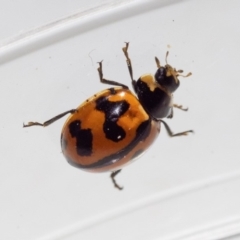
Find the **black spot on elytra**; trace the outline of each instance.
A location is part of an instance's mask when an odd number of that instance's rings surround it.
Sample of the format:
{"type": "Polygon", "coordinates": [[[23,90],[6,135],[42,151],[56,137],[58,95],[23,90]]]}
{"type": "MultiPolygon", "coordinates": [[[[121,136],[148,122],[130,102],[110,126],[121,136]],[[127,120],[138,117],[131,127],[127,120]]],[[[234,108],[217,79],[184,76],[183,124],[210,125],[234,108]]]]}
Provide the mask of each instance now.
{"type": "Polygon", "coordinates": [[[143,141],[149,136],[151,129],[151,119],[149,119],[145,121],[140,124],[136,131],[136,137],[138,140],[138,142],[137,143],[141,141],[143,141]]]}
{"type": "Polygon", "coordinates": [[[151,130],[151,119],[148,119],[140,124],[138,128],[137,127],[136,135],[132,142],[124,148],[117,152],[113,154],[107,156],[101,159],[100,159],[96,162],[88,165],[84,165],[72,162],[69,163],[75,167],[89,169],[96,168],[100,168],[105,167],[114,163],[120,160],[130,152],[140,141],[144,141],[149,135],[151,130]]]}
{"type": "Polygon", "coordinates": [[[75,120],[69,124],[69,131],[72,137],[75,138],[76,138],[76,147],[77,153],[81,156],[90,156],[92,153],[92,146],[93,136],[91,130],[92,129],[81,129],[81,121],[79,120],[75,120]]]}
{"type": "Polygon", "coordinates": [[[106,97],[101,97],[96,100],[96,109],[99,111],[104,112],[105,116],[105,120],[103,126],[103,130],[107,139],[109,139],[115,142],[117,142],[125,138],[126,134],[123,128],[117,124],[118,119],[129,109],[129,103],[125,100],[113,102],[109,101],[106,97]]]}

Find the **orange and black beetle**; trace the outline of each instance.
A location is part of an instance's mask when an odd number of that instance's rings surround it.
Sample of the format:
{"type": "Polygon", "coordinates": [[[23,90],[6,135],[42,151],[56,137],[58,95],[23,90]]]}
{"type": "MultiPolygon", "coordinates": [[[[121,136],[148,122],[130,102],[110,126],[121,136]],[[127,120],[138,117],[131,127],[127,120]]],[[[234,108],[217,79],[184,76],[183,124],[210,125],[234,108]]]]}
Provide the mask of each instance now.
{"type": "MultiPolygon", "coordinates": [[[[62,130],[61,137],[61,145],[63,154],[69,163],[74,166],[87,171],[98,172],[111,171],[111,177],[115,187],[122,189],[116,182],[114,177],[118,174],[125,165],[131,162],[145,152],[154,141],[160,132],[160,123],[162,122],[171,137],[176,136],[187,135],[191,130],[173,134],[169,127],[161,118],[172,118],[173,114],[173,106],[183,110],[188,110],[172,103],[173,93],[178,87],[180,83],[178,77],[183,71],[174,69],[166,62],[166,66],[161,66],[159,60],[155,58],[158,69],[154,76],[150,74],[143,75],[137,81],[133,79],[131,60],[128,55],[128,49],[129,43],[127,43],[123,50],[127,63],[133,87],[137,97],[129,90],[127,86],[120,83],[103,78],[102,65],[100,61],[98,70],[101,83],[119,86],[104,90],[96,94],[87,100],[77,108],[62,113],[43,123],[34,122],[30,122],[23,127],[28,127],[36,125],[41,126],[47,126],[69,113],[71,114],[65,123],[62,130]]],[[[190,73],[184,77],[190,76],[190,73]]]]}

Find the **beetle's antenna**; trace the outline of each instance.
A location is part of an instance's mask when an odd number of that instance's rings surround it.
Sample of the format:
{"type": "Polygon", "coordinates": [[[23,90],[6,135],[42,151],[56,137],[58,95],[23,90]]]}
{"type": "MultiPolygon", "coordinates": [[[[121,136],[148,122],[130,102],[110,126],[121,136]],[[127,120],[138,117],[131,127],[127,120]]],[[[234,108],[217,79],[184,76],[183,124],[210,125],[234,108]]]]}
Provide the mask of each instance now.
{"type": "Polygon", "coordinates": [[[168,66],[168,64],[167,60],[169,53],[169,51],[166,52],[165,61],[168,66]]]}
{"type": "Polygon", "coordinates": [[[161,67],[159,59],[156,57],[155,56],[155,61],[157,65],[157,68],[160,68],[161,67]]]}

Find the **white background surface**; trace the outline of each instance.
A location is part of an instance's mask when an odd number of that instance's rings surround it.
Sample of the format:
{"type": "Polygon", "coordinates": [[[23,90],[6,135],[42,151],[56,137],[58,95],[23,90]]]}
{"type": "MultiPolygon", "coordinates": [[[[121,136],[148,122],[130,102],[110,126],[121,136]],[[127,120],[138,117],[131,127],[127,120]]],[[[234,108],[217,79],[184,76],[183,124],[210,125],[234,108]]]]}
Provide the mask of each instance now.
{"type": "Polygon", "coordinates": [[[129,2],[115,1],[116,5],[112,5],[112,1],[94,1],[84,4],[76,1],[68,2],[62,1],[54,2],[37,1],[33,2],[23,1],[18,6],[5,1],[1,7],[0,90],[1,127],[0,154],[0,233],[1,239],[36,239],[40,240],[79,239],[190,239],[218,239],[240,233],[240,198],[239,123],[240,117],[238,103],[240,99],[239,90],[239,53],[240,31],[239,23],[240,5],[238,0],[226,1],[161,1],[133,1],[129,2]],[[114,189],[108,174],[92,174],[81,171],[68,165],[61,153],[59,138],[64,118],[45,129],[36,127],[23,129],[22,124],[31,120],[44,121],[62,112],[76,107],[88,97],[106,87],[99,83],[96,62],[104,59],[104,73],[107,78],[117,80],[129,85],[130,81],[124,57],[121,49],[126,41],[131,42],[129,52],[132,59],[135,79],[145,72],[156,72],[154,56],[158,56],[163,63],[166,50],[170,50],[169,63],[174,66],[192,72],[194,76],[181,80],[181,86],[175,95],[176,103],[190,107],[188,112],[175,111],[173,120],[167,120],[174,132],[195,129],[195,134],[187,137],[169,139],[163,127],[160,137],[148,152],[140,159],[123,170],[116,180],[125,188],[121,192],[114,189]]]}

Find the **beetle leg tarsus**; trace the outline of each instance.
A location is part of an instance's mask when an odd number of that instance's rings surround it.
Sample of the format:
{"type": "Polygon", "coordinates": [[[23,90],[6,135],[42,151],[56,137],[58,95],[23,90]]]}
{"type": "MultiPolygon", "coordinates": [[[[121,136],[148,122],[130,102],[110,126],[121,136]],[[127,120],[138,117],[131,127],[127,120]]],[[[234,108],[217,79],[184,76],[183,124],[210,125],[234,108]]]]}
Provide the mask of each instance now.
{"type": "Polygon", "coordinates": [[[131,58],[130,60],[128,53],[129,42],[124,43],[126,44],[125,47],[122,48],[123,51],[126,58],[126,60],[129,72],[132,82],[133,86],[134,86],[136,82],[137,81],[133,79],[133,70],[131,62],[131,58]]]}
{"type": "Polygon", "coordinates": [[[173,133],[168,125],[165,121],[161,120],[160,120],[163,124],[166,129],[167,132],[170,137],[183,136],[189,135],[187,134],[190,133],[194,133],[194,132],[193,130],[189,130],[182,132],[174,134],[173,133]]]}
{"type": "Polygon", "coordinates": [[[112,172],[110,176],[114,185],[114,187],[115,187],[120,190],[124,189],[122,188],[124,187],[120,187],[117,183],[115,179],[115,177],[120,171],[121,173],[121,169],[113,172],[112,172]]]}
{"type": "Polygon", "coordinates": [[[128,89],[128,86],[125,85],[121,83],[114,81],[106,79],[103,77],[102,63],[103,61],[99,62],[98,61],[99,67],[97,68],[99,75],[99,76],[101,83],[112,85],[119,86],[123,87],[124,89],[128,89]]]}
{"type": "Polygon", "coordinates": [[[28,122],[28,124],[23,124],[24,129],[25,127],[38,126],[46,127],[47,126],[58,120],[66,115],[70,113],[72,114],[78,111],[76,110],[78,109],[74,109],[67,111],[56,116],[43,123],[35,122],[28,122]]]}

